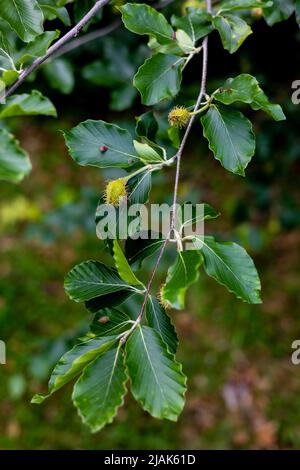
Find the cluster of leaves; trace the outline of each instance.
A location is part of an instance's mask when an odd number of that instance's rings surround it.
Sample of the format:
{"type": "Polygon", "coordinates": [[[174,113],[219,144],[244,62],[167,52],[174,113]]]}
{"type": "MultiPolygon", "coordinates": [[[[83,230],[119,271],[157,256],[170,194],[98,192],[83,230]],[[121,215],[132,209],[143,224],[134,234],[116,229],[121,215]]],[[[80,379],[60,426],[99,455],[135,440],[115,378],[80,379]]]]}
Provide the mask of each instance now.
{"type": "MultiPolygon", "coordinates": [[[[58,18],[66,25],[70,25],[70,19],[66,8],[62,6],[63,2],[51,0],[31,1],[16,0],[12,2],[0,1],[0,48],[1,96],[6,89],[17,80],[26,66],[30,64],[35,58],[45,55],[52,42],[58,38],[60,33],[58,30],[50,31],[44,31],[44,21],[58,18]]],[[[31,166],[28,154],[21,148],[19,143],[9,131],[6,124],[1,124],[0,154],[0,179],[17,182],[30,172],[31,166]]],[[[8,98],[1,108],[1,118],[29,115],[37,115],[56,116],[56,111],[54,105],[38,91],[34,90],[29,94],[16,94],[8,98]]]]}
{"type": "MultiPolygon", "coordinates": [[[[186,380],[175,357],[178,342],[175,330],[166,311],[167,308],[184,309],[187,288],[198,280],[200,268],[244,302],[260,303],[260,281],[252,259],[242,247],[233,242],[221,243],[209,235],[200,240],[195,236],[185,238],[185,228],[196,223],[196,216],[179,224],[177,252],[174,263],[169,269],[158,298],[146,294],[146,288],[134,271],[140,269],[144,259],[156,253],[166,241],[161,235],[158,239],[127,239],[123,250],[116,239],[111,247],[116,267],[112,268],[92,259],[75,266],[66,277],[65,290],[72,300],[85,303],[86,309],[95,315],[89,333],[69,352],[64,355],[54,370],[49,383],[49,393],[46,397],[38,395],[32,401],[39,403],[68,382],[79,376],[73,390],[73,401],[83,419],[95,432],[112,420],[126,393],[126,382],[130,380],[132,394],[153,417],[176,420],[183,407],[186,380]],[[134,296],[139,303],[142,314],[134,315],[126,308],[126,300],[134,296]],[[146,295],[145,316],[141,306],[146,295]],[[187,241],[192,242],[192,248],[184,249],[187,241]]],[[[250,33],[250,28],[243,19],[233,13],[241,9],[269,5],[256,1],[226,1],[216,14],[208,14],[205,10],[192,8],[182,17],[173,16],[170,25],[164,15],[149,6],[141,4],[126,4],[120,8],[125,26],[132,32],[149,36],[149,46],[153,54],[139,69],[133,80],[144,104],[154,105],[179,93],[183,68],[201,49],[196,42],[215,29],[219,31],[224,47],[234,53],[250,33]]],[[[90,165],[100,168],[113,167],[125,169],[128,175],[121,179],[126,185],[127,204],[147,202],[151,188],[151,174],[175,162],[176,144],[171,157],[157,139],[158,125],[154,113],[150,111],[137,118],[136,140],[124,129],[106,122],[89,120],[80,124],[65,135],[70,154],[79,165],[90,165]]],[[[201,109],[203,132],[215,157],[229,171],[242,176],[255,150],[255,140],[250,121],[231,105],[237,102],[247,103],[255,110],[263,110],[276,120],[285,119],[280,105],[271,104],[255,78],[245,74],[227,80],[224,85],[209,96],[201,109]]],[[[203,220],[215,219],[219,215],[213,208],[204,204],[203,220]]],[[[123,187],[120,179],[113,182],[116,191],[123,187]]],[[[170,127],[170,138],[174,144],[174,129],[170,127]]],[[[180,131],[176,129],[178,141],[180,131]]],[[[98,211],[95,220],[99,222],[98,211]]],[[[117,209],[122,211],[122,203],[117,209]]]]}
{"type": "MultiPolygon", "coordinates": [[[[176,232],[177,246],[176,256],[157,298],[149,294],[138,273],[144,259],[156,253],[166,241],[163,237],[133,240],[130,232],[123,248],[117,239],[107,245],[112,250],[115,267],[109,267],[92,259],[74,267],[66,277],[65,290],[72,300],[84,303],[88,311],[94,315],[89,333],[61,358],[50,378],[48,396],[37,395],[33,399],[33,403],[39,403],[70,381],[77,379],[73,393],[73,400],[83,420],[96,432],[112,420],[123,401],[128,380],[133,395],[153,417],[176,420],[183,409],[186,379],[175,356],[178,343],[176,332],[166,311],[167,308],[184,309],[187,288],[198,280],[200,268],[244,302],[256,304],[260,302],[260,281],[253,261],[242,247],[232,242],[218,242],[211,236],[185,236],[185,227],[196,223],[196,216],[180,224],[176,232]],[[128,298],[134,298],[140,304],[140,314],[134,313],[126,307],[128,298]]],[[[231,53],[235,53],[252,31],[247,21],[251,9],[258,9],[271,24],[298,10],[298,2],[290,2],[290,8],[285,9],[280,1],[246,0],[224,0],[209,14],[201,1],[197,7],[189,7],[182,16],[173,14],[169,22],[165,16],[146,4],[126,4],[119,7],[125,27],[134,34],[149,36],[148,46],[151,55],[139,68],[133,79],[133,97],[139,91],[143,105],[153,106],[177,96],[180,90],[184,68],[203,49],[199,42],[215,30],[219,33],[224,48],[231,53]]],[[[174,163],[182,132],[178,127],[170,125],[168,132],[169,143],[164,147],[159,139],[159,126],[153,109],[137,118],[135,140],[128,131],[110,123],[88,120],[64,135],[71,157],[80,165],[121,168],[128,173],[109,185],[109,195],[114,194],[113,203],[106,190],[106,205],[115,204],[115,195],[125,197],[128,205],[147,202],[151,189],[152,172],[160,171],[174,163]]],[[[232,105],[245,102],[254,110],[263,110],[277,121],[285,118],[280,106],[271,103],[255,78],[247,73],[229,79],[209,96],[205,95],[197,114],[205,137],[215,157],[227,171],[243,176],[255,150],[255,139],[250,121],[232,105]]],[[[15,0],[9,8],[0,0],[0,12],[6,28],[12,29],[26,45],[12,53],[6,39],[11,37],[9,30],[3,37],[1,49],[3,79],[6,84],[12,83],[22,72],[24,66],[38,56],[43,55],[58,35],[58,31],[43,31],[43,20],[59,19],[67,25],[70,19],[63,0],[15,0]]],[[[5,129],[1,129],[0,154],[0,178],[19,181],[30,169],[29,159],[11,134],[5,129]]],[[[56,115],[52,104],[38,92],[34,91],[29,95],[13,95],[1,109],[1,117],[35,114],[56,115]]],[[[124,83],[116,77],[117,69],[110,69],[111,79],[115,80],[118,91],[116,101],[128,96],[130,70],[124,83]]],[[[96,63],[85,70],[86,77],[103,76],[102,63],[96,63]]],[[[205,203],[203,220],[218,218],[218,212],[205,203]]],[[[192,109],[184,108],[188,119],[193,113],[192,109]]],[[[139,58],[132,61],[132,67],[138,65],[139,58]]],[[[79,13],[83,2],[76,1],[79,13]]],[[[122,208],[121,204],[116,208],[120,216],[122,208]]],[[[96,222],[102,218],[97,210],[96,222]]],[[[97,83],[104,85],[100,77],[97,83]]]]}
{"type": "Polygon", "coordinates": [[[300,24],[300,4],[299,0],[274,0],[270,6],[266,9],[264,13],[267,23],[271,26],[276,23],[280,22],[289,18],[295,13],[297,23],[300,24]]]}
{"type": "MultiPolygon", "coordinates": [[[[134,81],[136,88],[132,86],[131,82],[134,71],[144,59],[146,50],[142,47],[128,57],[128,50],[118,42],[108,38],[105,43],[104,58],[92,63],[84,68],[83,77],[97,85],[112,88],[111,109],[120,110],[128,108],[136,97],[138,89],[141,93],[142,102],[149,105],[165,98],[170,98],[176,95],[180,88],[182,71],[196,51],[195,43],[213,29],[218,29],[225,48],[233,53],[251,32],[251,28],[242,17],[232,14],[248,8],[264,7],[264,16],[270,25],[287,18],[295,11],[299,21],[299,2],[292,0],[283,3],[277,0],[273,3],[257,1],[222,2],[215,16],[209,15],[199,8],[189,8],[188,15],[180,16],[173,14],[170,25],[158,12],[153,13],[147,26],[143,25],[143,17],[138,13],[132,21],[135,5],[128,5],[121,9],[124,21],[128,29],[138,34],[150,34],[149,46],[153,53],[152,57],[145,62],[136,75],[134,81]],[[163,75],[164,81],[157,80],[148,86],[146,77],[151,77],[152,66],[163,75]]],[[[48,30],[48,25],[55,20],[64,26],[70,26],[71,20],[67,7],[73,3],[73,19],[78,22],[93,4],[93,0],[78,1],[48,0],[16,0],[7,7],[7,2],[0,2],[0,48],[1,96],[5,87],[9,87],[36,58],[44,56],[51,45],[61,34],[59,30],[48,30]]],[[[0,163],[0,179],[17,182],[30,172],[31,166],[29,157],[9,131],[9,121],[1,122],[0,163]]],[[[35,90],[31,93],[13,96],[5,105],[6,110],[1,113],[1,118],[40,114],[56,117],[56,112],[52,103],[35,90]]],[[[69,93],[73,90],[75,78],[71,63],[60,57],[42,66],[41,70],[48,85],[65,93],[69,93]]],[[[93,21],[99,21],[102,15],[101,10],[93,21]]]]}
{"type": "MultiPolygon", "coordinates": [[[[298,23],[300,23],[298,2],[293,0],[289,1],[261,2],[235,2],[235,10],[232,4],[226,2],[216,7],[217,17],[210,20],[211,16],[203,11],[203,2],[199,0],[182,2],[182,11],[186,14],[186,8],[189,7],[189,15],[179,16],[178,9],[173,8],[174,12],[170,20],[170,24],[166,21],[162,23],[166,35],[165,40],[161,41],[161,47],[157,48],[153,39],[148,43],[152,53],[177,56],[177,60],[192,51],[195,40],[199,40],[213,29],[218,30],[226,49],[233,53],[252,32],[251,25],[255,18],[263,15],[268,24],[272,25],[277,22],[286,19],[295,12],[298,23]],[[175,29],[179,30],[177,37],[178,48],[174,45],[175,41],[170,40],[170,33],[175,38],[175,29]],[[230,39],[232,31],[234,40],[230,39]],[[193,19],[192,26],[189,18],[193,19]],[[198,12],[201,6],[202,12],[198,12]],[[255,8],[248,11],[247,8],[255,8]],[[256,3],[257,7],[253,7],[256,3]]],[[[120,111],[131,107],[137,95],[137,89],[131,85],[134,73],[144,60],[146,53],[143,45],[134,49],[128,48],[129,41],[126,35],[126,42],[123,35],[119,37],[112,37],[102,38],[97,49],[97,59],[85,66],[82,72],[82,77],[97,86],[105,87],[111,90],[110,109],[114,111],[120,111]]],[[[168,64],[171,64],[171,58],[159,56],[150,58],[145,64],[146,69],[153,64],[158,64],[173,80],[171,85],[179,90],[182,76],[182,71],[185,67],[185,60],[176,64],[176,70],[168,70],[168,64]]],[[[139,35],[139,18],[137,18],[133,25],[128,25],[129,30],[139,35]]],[[[168,99],[173,92],[167,89],[154,91],[162,95],[165,93],[168,99]]],[[[152,99],[143,92],[142,101],[147,104],[147,99],[152,99]]],[[[139,75],[137,74],[136,87],[139,82],[139,75]]],[[[122,14],[126,19],[126,8],[122,14]]],[[[146,31],[143,27],[140,31],[146,31]]],[[[154,36],[152,31],[150,37],[154,36]]],[[[58,61],[63,62],[64,58],[58,61]]]]}
{"type": "MultiPolygon", "coordinates": [[[[2,0],[0,4],[0,95],[1,105],[0,119],[22,116],[42,115],[56,117],[56,109],[49,99],[34,89],[31,93],[15,94],[4,101],[5,90],[15,83],[22,74],[26,67],[30,66],[35,59],[45,56],[49,48],[61,35],[61,31],[57,29],[53,30],[46,30],[53,20],[62,24],[62,28],[71,25],[71,19],[66,4],[71,2],[64,0],[16,0],[9,2],[2,0]]],[[[19,143],[9,131],[8,124],[3,122],[1,126],[0,155],[0,179],[12,182],[19,182],[30,172],[31,166],[29,155],[21,148],[19,143]]],[[[63,92],[71,91],[74,83],[71,67],[68,62],[59,59],[50,63],[46,63],[42,70],[47,82],[54,88],[58,87],[63,92]]],[[[74,0],[74,10],[73,14],[75,21],[79,21],[83,16],[94,4],[93,0],[82,1],[74,0]]],[[[98,21],[101,17],[101,9],[96,17],[98,21]]]]}

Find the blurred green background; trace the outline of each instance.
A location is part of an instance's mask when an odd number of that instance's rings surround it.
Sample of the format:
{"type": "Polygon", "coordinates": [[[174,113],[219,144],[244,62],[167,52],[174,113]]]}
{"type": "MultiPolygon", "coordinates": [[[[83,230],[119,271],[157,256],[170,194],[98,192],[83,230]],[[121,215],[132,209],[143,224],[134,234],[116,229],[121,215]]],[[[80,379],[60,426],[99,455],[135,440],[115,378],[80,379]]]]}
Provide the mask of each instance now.
{"type": "MultiPolygon", "coordinates": [[[[208,231],[223,239],[234,239],[243,244],[254,258],[262,279],[264,303],[260,306],[242,304],[203,273],[188,294],[188,309],[182,312],[171,312],[180,337],[179,358],[188,377],[188,391],[185,409],[177,424],[151,419],[129,395],[115,422],[94,436],[82,424],[70,400],[71,387],[66,387],[41,406],[30,405],[33,393],[45,391],[48,377],[54,363],[87,328],[89,317],[84,307],[68,300],[63,289],[63,277],[72,266],[86,259],[109,259],[95,233],[94,214],[97,202],[111,173],[77,166],[67,154],[60,130],[67,129],[85,119],[97,118],[131,127],[136,115],[144,111],[138,97],[127,110],[120,95],[114,93],[111,101],[108,83],[92,84],[85,67],[98,58],[111,73],[131,62],[135,71],[146,42],[120,30],[112,34],[113,40],[99,40],[70,54],[56,65],[56,73],[39,72],[34,85],[48,95],[58,108],[59,119],[13,119],[11,123],[22,144],[32,156],[33,173],[17,186],[2,182],[0,188],[0,338],[7,342],[7,365],[0,367],[0,449],[229,449],[248,448],[271,449],[300,447],[300,368],[291,364],[292,342],[300,337],[300,213],[299,198],[300,140],[299,127],[300,107],[291,103],[291,82],[300,78],[299,61],[299,31],[293,19],[269,29],[263,19],[253,24],[254,33],[234,57],[223,51],[217,35],[213,34],[210,42],[209,89],[213,90],[226,78],[243,72],[256,75],[269,96],[285,108],[287,122],[275,123],[262,113],[245,111],[254,122],[257,139],[257,152],[248,170],[246,179],[232,175],[219,166],[207,149],[200,126],[196,124],[184,156],[180,193],[181,200],[205,201],[221,211],[222,217],[209,225],[208,231]],[[55,89],[57,80],[64,83],[64,95],[55,89]],[[120,43],[126,44],[125,61],[120,43]]],[[[178,104],[187,103],[196,96],[201,69],[200,59],[188,67],[178,104]]],[[[155,176],[151,201],[162,202],[171,197],[174,168],[155,176]]],[[[157,286],[163,278],[171,259],[171,252],[165,258],[160,271],[157,286]]],[[[165,118],[166,108],[157,110],[165,118]]]]}

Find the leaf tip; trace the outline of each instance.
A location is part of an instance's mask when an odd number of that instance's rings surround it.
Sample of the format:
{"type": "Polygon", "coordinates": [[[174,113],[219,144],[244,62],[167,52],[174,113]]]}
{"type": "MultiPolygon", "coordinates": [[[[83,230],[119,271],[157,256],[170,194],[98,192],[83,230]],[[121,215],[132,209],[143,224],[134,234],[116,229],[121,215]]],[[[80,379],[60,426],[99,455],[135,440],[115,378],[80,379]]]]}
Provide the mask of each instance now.
{"type": "Polygon", "coordinates": [[[33,396],[30,403],[33,404],[40,404],[44,402],[48,397],[50,395],[43,395],[37,394],[33,396]]]}

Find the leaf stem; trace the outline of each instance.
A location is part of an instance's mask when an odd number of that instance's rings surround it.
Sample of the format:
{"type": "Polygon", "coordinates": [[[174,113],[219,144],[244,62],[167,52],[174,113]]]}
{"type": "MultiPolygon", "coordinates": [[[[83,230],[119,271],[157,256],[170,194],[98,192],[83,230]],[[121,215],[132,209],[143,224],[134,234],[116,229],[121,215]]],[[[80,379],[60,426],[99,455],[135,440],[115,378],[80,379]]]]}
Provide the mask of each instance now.
{"type": "Polygon", "coordinates": [[[184,71],[184,70],[187,66],[191,60],[194,56],[195,55],[201,52],[203,46],[202,45],[199,47],[194,49],[186,58],[186,60],[182,68],[182,71],[184,71]]]}
{"type": "Polygon", "coordinates": [[[145,165],[134,172],[124,177],[124,181],[125,179],[127,183],[131,178],[132,178],[146,171],[149,171],[152,166],[150,165],[145,165]]]}
{"type": "Polygon", "coordinates": [[[191,116],[195,116],[201,113],[210,107],[211,102],[209,99],[209,102],[205,105],[196,111],[191,112],[190,114],[191,116]]]}
{"type": "Polygon", "coordinates": [[[128,181],[132,178],[144,172],[152,172],[157,171],[162,169],[163,167],[172,165],[175,159],[173,158],[168,159],[170,160],[162,160],[161,163],[156,163],[146,165],[138,169],[134,172],[124,177],[124,180],[128,181]]]}

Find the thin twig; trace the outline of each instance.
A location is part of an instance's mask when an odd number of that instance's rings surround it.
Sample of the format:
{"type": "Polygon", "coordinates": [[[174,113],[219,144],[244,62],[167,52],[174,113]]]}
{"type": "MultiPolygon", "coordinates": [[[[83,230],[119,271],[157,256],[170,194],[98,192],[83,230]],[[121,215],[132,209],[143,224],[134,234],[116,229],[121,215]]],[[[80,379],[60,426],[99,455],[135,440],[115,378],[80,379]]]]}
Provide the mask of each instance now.
{"type": "MultiPolygon", "coordinates": [[[[146,288],[142,306],[137,321],[140,322],[143,316],[154,279],[164,253],[167,245],[174,230],[176,221],[176,208],[177,202],[179,181],[180,177],[181,161],[182,157],[191,129],[197,115],[192,115],[186,129],[179,148],[176,155],[176,173],[174,187],[173,201],[171,213],[171,229],[161,248],[155,265],[146,288]]],[[[202,74],[200,91],[193,111],[196,112],[200,108],[202,99],[206,92],[207,71],[208,65],[208,37],[205,37],[203,41],[203,47],[202,74]]],[[[211,13],[212,9],[211,0],[206,0],[208,13],[211,13]]]]}
{"type": "Polygon", "coordinates": [[[76,39],[72,41],[60,48],[60,50],[51,58],[55,59],[72,51],[92,41],[109,34],[118,28],[119,28],[122,23],[121,19],[117,19],[107,26],[97,30],[87,33],[81,37],[76,39]]]}
{"type": "Polygon", "coordinates": [[[0,96],[0,101],[4,100],[14,92],[32,72],[38,68],[42,64],[53,55],[65,44],[74,37],[76,37],[85,26],[96,14],[102,7],[109,3],[110,0],[98,0],[95,4],[83,18],[67,33],[60,39],[53,44],[48,50],[46,54],[42,57],[37,58],[35,61],[22,72],[16,82],[9,88],[0,96]]]}

